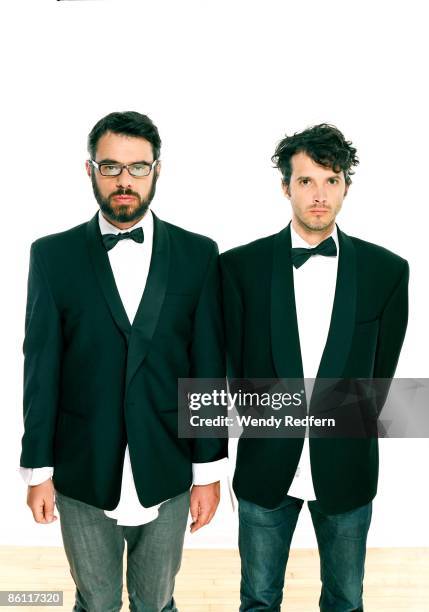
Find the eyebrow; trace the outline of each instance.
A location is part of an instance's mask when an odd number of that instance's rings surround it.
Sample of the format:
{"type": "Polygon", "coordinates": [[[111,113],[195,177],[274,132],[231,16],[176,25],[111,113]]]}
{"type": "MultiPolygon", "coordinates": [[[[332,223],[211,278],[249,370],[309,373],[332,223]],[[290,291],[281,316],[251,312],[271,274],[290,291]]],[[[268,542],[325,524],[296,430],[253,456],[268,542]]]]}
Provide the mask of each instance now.
{"type": "MultiPolygon", "coordinates": [[[[329,178],[327,179],[336,178],[341,178],[341,174],[339,173],[335,174],[334,174],[326,178],[329,178]]],[[[312,179],[312,177],[308,176],[300,176],[295,180],[312,179]]]]}
{"type": "MultiPolygon", "coordinates": [[[[122,162],[108,158],[100,160],[96,163],[100,164],[105,163],[117,164],[121,164],[122,162]]],[[[139,164],[152,165],[153,162],[149,162],[145,160],[141,160],[137,161],[134,161],[127,165],[139,164]]]]}

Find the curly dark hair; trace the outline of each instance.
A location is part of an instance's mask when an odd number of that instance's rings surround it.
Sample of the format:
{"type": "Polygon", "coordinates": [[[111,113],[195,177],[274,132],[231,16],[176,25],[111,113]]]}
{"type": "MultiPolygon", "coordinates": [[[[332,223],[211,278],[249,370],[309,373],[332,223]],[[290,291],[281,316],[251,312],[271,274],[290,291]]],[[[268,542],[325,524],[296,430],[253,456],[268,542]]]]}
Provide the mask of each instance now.
{"type": "Polygon", "coordinates": [[[338,173],[342,170],[344,174],[346,185],[351,185],[352,167],[358,165],[359,161],[356,155],[357,150],[352,145],[351,141],[346,141],[342,133],[333,125],[323,123],[308,128],[302,132],[296,133],[291,136],[286,136],[279,142],[271,159],[275,166],[281,171],[283,183],[289,184],[292,172],[291,158],[295,153],[303,152],[310,156],[313,161],[338,173]]]}
{"type": "Polygon", "coordinates": [[[158,159],[160,154],[161,145],[161,141],[157,127],[148,116],[135,111],[126,111],[124,112],[112,112],[98,121],[92,129],[88,137],[88,151],[92,159],[95,159],[96,150],[99,139],[107,132],[112,132],[116,134],[145,138],[152,146],[154,159],[158,159]]]}

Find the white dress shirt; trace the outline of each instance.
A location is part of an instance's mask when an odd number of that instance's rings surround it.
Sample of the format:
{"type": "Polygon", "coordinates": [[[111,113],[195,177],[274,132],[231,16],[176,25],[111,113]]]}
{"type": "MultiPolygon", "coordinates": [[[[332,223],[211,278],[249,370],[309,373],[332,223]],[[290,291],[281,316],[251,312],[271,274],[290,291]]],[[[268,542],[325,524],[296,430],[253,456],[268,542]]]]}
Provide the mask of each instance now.
{"type": "MultiPolygon", "coordinates": [[[[331,235],[337,246],[337,257],[331,257],[320,255],[313,255],[304,264],[298,268],[293,267],[293,275],[296,309],[305,387],[308,406],[327,338],[330,325],[336,285],[339,249],[337,230],[336,225],[331,235]]],[[[316,500],[311,473],[308,426],[299,463],[293,480],[287,494],[305,500],[316,500]]],[[[291,240],[292,248],[311,248],[318,245],[310,245],[298,235],[291,223],[291,240]]]]}
{"type": "MultiPolygon", "coordinates": [[[[128,230],[121,230],[107,221],[100,211],[98,217],[101,234],[116,233],[142,227],[144,234],[144,243],[138,243],[131,239],[120,240],[115,246],[107,252],[117,288],[129,320],[131,324],[136,314],[147,280],[152,252],[153,238],[153,216],[149,210],[143,218],[128,230]]],[[[138,498],[132,472],[128,444],[125,451],[120,498],[118,506],[112,511],[105,510],[106,515],[117,520],[118,525],[136,526],[147,523],[157,518],[160,504],[150,507],[143,507],[138,498]]],[[[225,475],[227,466],[227,457],[213,462],[192,464],[193,476],[193,483],[197,485],[205,485],[218,481],[225,475]]],[[[21,474],[28,485],[35,485],[42,483],[53,475],[53,467],[44,467],[40,468],[20,468],[21,474]]]]}

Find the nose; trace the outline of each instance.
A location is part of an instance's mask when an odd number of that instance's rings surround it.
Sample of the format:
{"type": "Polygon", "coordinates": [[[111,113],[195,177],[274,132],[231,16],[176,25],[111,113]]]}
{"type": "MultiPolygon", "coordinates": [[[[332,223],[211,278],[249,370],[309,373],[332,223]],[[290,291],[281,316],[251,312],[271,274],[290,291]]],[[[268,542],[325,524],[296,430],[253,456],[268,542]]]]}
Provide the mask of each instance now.
{"type": "Polygon", "coordinates": [[[327,200],[327,196],[326,191],[324,188],[316,188],[316,189],[313,196],[313,202],[316,204],[325,204],[327,200]]]}
{"type": "Polygon", "coordinates": [[[117,179],[116,183],[118,188],[131,188],[132,185],[131,176],[126,168],[122,168],[122,172],[116,177],[117,179]]]}

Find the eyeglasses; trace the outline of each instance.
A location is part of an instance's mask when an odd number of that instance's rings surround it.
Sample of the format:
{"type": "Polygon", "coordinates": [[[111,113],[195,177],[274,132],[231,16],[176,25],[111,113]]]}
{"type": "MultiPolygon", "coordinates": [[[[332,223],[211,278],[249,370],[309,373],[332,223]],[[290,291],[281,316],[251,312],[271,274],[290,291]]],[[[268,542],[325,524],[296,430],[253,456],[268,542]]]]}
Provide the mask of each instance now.
{"type": "Polygon", "coordinates": [[[146,162],[140,162],[131,164],[109,163],[98,163],[94,160],[90,159],[89,162],[99,171],[102,176],[106,176],[113,177],[121,175],[124,168],[126,169],[131,176],[138,178],[144,177],[149,175],[154,167],[159,161],[155,160],[150,164],[146,162]]]}

